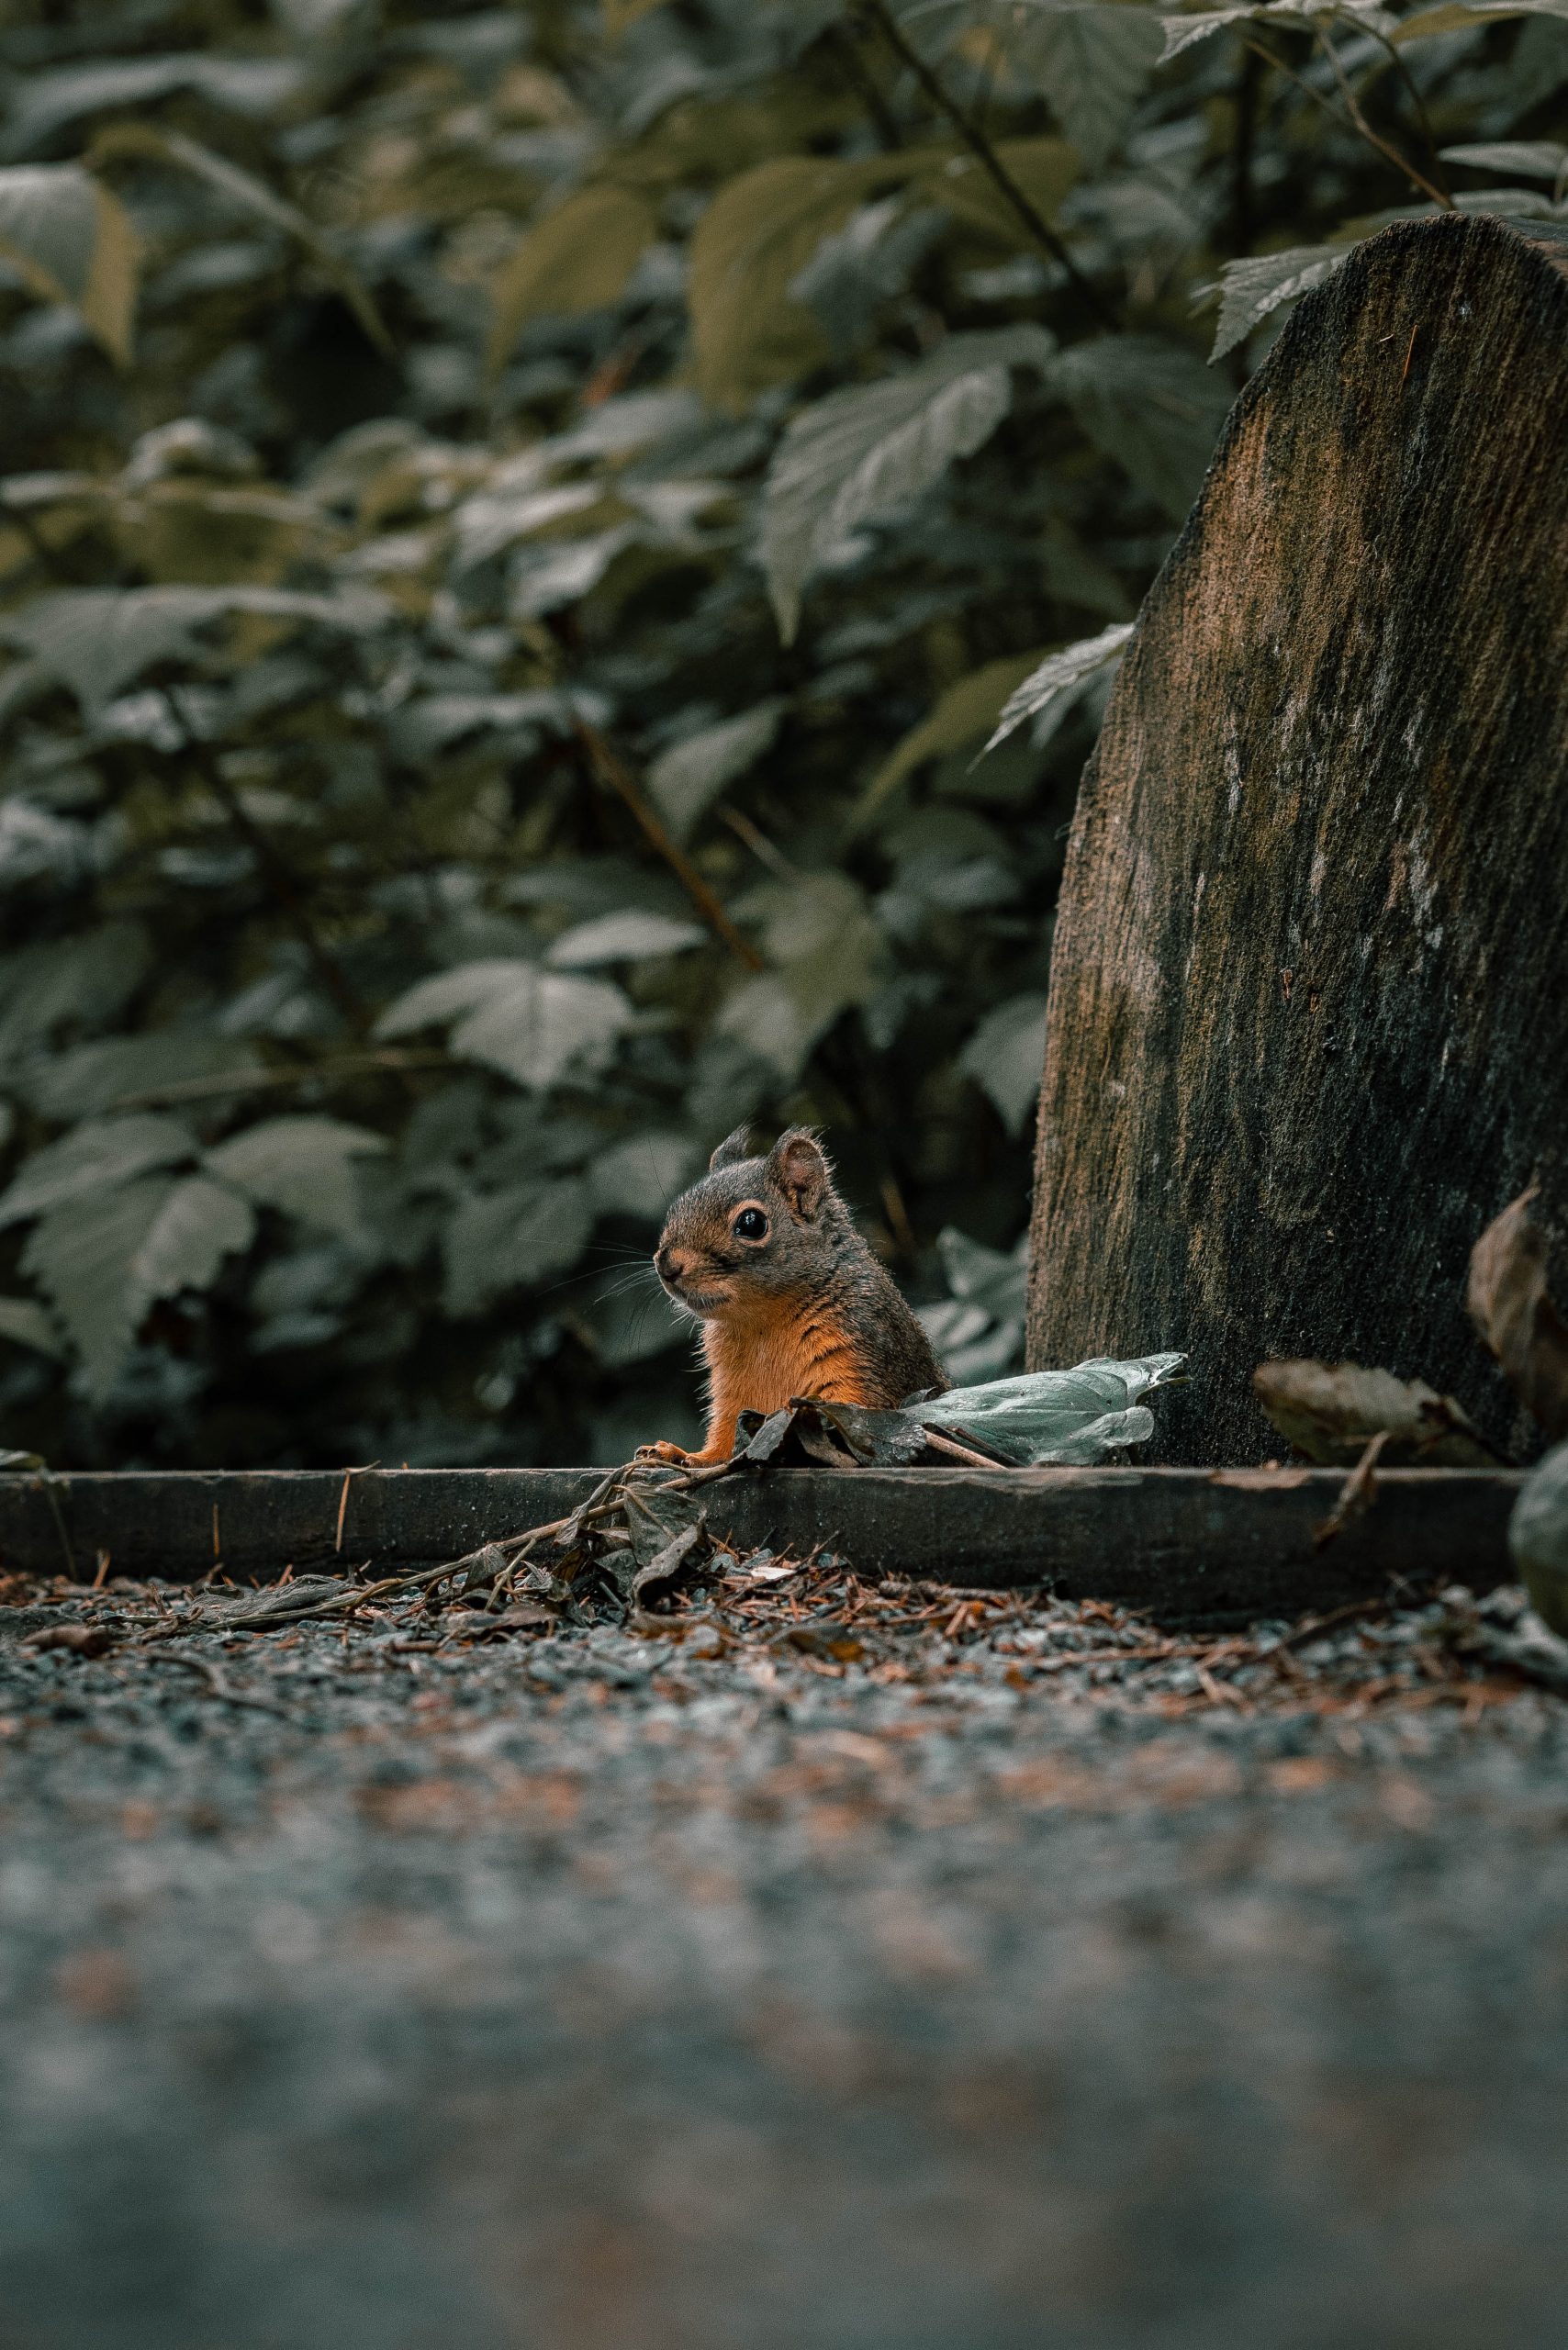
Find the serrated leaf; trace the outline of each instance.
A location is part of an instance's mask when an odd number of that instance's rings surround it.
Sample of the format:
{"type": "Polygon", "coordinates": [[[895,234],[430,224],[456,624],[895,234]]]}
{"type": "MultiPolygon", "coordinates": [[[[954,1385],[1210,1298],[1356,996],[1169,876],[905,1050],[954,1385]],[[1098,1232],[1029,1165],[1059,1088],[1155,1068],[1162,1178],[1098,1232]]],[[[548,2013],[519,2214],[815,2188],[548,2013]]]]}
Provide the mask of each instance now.
{"type": "Polygon", "coordinates": [[[164,1176],[148,1175],[53,1207],[34,1228],[21,1255],[21,1270],[45,1291],[82,1363],[88,1394],[100,1397],[110,1388],[135,1337],[141,1309],[130,1276],[136,1257],[176,1185],[164,1176]]]}
{"type": "Polygon", "coordinates": [[[1013,366],[1044,369],[1052,363],[1053,341],[1042,328],[1025,325],[989,332],[951,336],[931,355],[889,381],[832,394],[793,419],[770,467],[764,497],[763,559],[781,635],[790,643],[798,627],[801,588],[811,570],[864,520],[902,505],[931,487],[956,459],[971,454],[987,440],[1011,407],[1013,366]]]}
{"type": "Polygon", "coordinates": [[[134,1115],[110,1120],[95,1120],[76,1128],[28,1158],[0,1201],[0,1226],[50,1211],[79,1199],[115,1189],[153,1169],[167,1168],[195,1155],[196,1144],[186,1126],[171,1117],[134,1115]]]}
{"type": "Polygon", "coordinates": [[[575,1065],[581,1072],[599,1066],[631,1018],[631,1007],[619,989],[606,982],[542,971],[536,965],[514,958],[483,958],[419,982],[383,1013],[375,1033],[389,1039],[428,1025],[453,1024],[449,1041],[453,1053],[498,1069],[535,1091],[546,1090],[575,1065]]]}
{"type": "Polygon", "coordinates": [[[1054,652],[1031,669],[1007,699],[983,751],[990,752],[1025,722],[1034,720],[1033,742],[1042,748],[1082,694],[1111,666],[1117,663],[1133,632],[1133,622],[1117,622],[1097,634],[1054,652]]]}
{"type": "Polygon", "coordinates": [[[1021,1134],[1037,1096],[1043,1075],[1047,1003],[1044,994],[1032,991],[1014,998],[985,1015],[958,1058],[958,1067],[980,1085],[992,1101],[1009,1134],[1021,1134]]]}
{"type": "Polygon", "coordinates": [[[650,766],[644,778],[647,789],[675,837],[683,842],[720,793],[751,767],[774,743],[788,703],[776,697],[743,713],[691,734],[661,754],[650,766]]]}
{"type": "Polygon", "coordinates": [[[1032,652],[990,663],[946,688],[925,718],[901,739],[872,778],[856,809],[853,821],[856,829],[860,828],[924,760],[964,749],[991,727],[1024,679],[1036,672],[1037,655],[1032,652]]]}
{"type": "Polygon", "coordinates": [[[1040,89],[1070,140],[1092,169],[1100,169],[1120,141],[1140,95],[1163,52],[1160,19],[1137,5],[1062,5],[1062,0],[1026,0],[1011,10],[1011,39],[1003,35],[1012,63],[1040,89]]]}
{"type": "Polygon", "coordinates": [[[173,1095],[177,1100],[186,1087],[199,1092],[214,1080],[249,1078],[263,1067],[254,1047],[236,1039],[170,1030],[89,1043],[28,1065],[17,1073],[17,1085],[41,1115],[62,1121],[140,1103],[143,1097],[173,1095]]]}
{"type": "Polygon", "coordinates": [[[1148,336],[1117,335],[1082,342],[1060,352],[1052,364],[1052,385],[1068,401],[1087,437],[1178,520],[1183,520],[1202,480],[1230,399],[1229,390],[1192,351],[1148,336]]]}
{"type": "Polygon", "coordinates": [[[135,1254],[130,1270],[131,1288],[128,1309],[138,1320],[147,1304],[185,1289],[204,1291],[210,1285],[224,1257],[249,1247],[256,1224],[249,1203],[226,1185],[197,1173],[174,1184],[135,1254]]]}
{"type": "Polygon", "coordinates": [[[581,189],[532,226],[494,280],[487,362],[492,373],[503,364],[524,324],[535,318],[551,314],[577,315],[618,301],[639,261],[658,234],[658,222],[647,199],[633,190],[608,184],[581,189]]]}
{"type": "Polygon", "coordinates": [[[619,961],[641,961],[688,951],[704,943],[709,934],[700,924],[680,921],[655,912],[627,908],[575,925],[554,940],[544,958],[552,968],[565,969],[589,968],[619,961]]]}
{"type": "Polygon", "coordinates": [[[457,1318],[474,1315],[506,1292],[567,1270],[579,1258],[591,1231],[592,1209],[582,1183],[563,1181],[551,1183],[524,1182],[493,1193],[471,1195],[462,1202],[443,1232],[444,1311],[457,1318]]]}
{"type": "Polygon", "coordinates": [[[1226,263],[1220,274],[1223,297],[1210,362],[1211,365],[1242,341],[1262,319],[1282,306],[1326,281],[1356,248],[1349,243],[1338,246],[1313,246],[1248,257],[1226,263]]]}
{"type": "Polygon", "coordinates": [[[137,286],[139,244],[129,217],[117,198],[77,164],[39,164],[0,170],[0,254],[12,263],[39,297],[69,304],[118,363],[129,364],[137,286]]]}
{"type": "Polygon", "coordinates": [[[824,872],[763,885],[742,905],[741,912],[762,919],[764,948],[777,968],[743,983],[726,1001],[715,1024],[720,1034],[738,1038],[756,1058],[769,1062],[785,1077],[796,1076],[815,1042],[848,1007],[867,1002],[880,984],[886,955],[883,938],[858,887],[843,872],[824,872]]]}
{"type": "Polygon", "coordinates": [[[96,588],[62,590],[36,599],[22,610],[0,616],[0,638],[34,655],[51,675],[73,689],[91,721],[133,680],[157,663],[191,657],[200,628],[238,612],[304,621],[359,632],[377,626],[391,611],[386,599],[369,590],[350,588],[330,597],[255,586],[209,588],[169,586],[129,589],[96,588]]]}
{"type": "Polygon", "coordinates": [[[1267,5],[1226,7],[1191,15],[1167,15],[1162,18],[1167,41],[1159,62],[1169,62],[1179,54],[1218,31],[1245,20],[1311,30],[1316,23],[1341,23],[1352,29],[1394,37],[1399,29],[1399,19],[1372,0],[1267,0],[1267,5]]]}
{"type": "Polygon", "coordinates": [[[207,1287],[224,1256],[249,1244],[254,1222],[245,1203],[200,1174],[177,1180],[147,1174],[107,1192],[58,1204],[36,1225],[21,1255],[21,1269],[44,1289],[82,1360],[84,1382],[90,1396],[101,1397],[111,1388],[151,1304],[181,1289],[207,1287]]]}
{"type": "Polygon", "coordinates": [[[1548,1233],[1531,1214],[1539,1191],[1533,1184],[1488,1225],[1472,1251],[1467,1287],[1468,1309],[1485,1344],[1496,1358],[1513,1391],[1551,1439],[1568,1437],[1568,1323],[1550,1292],[1548,1233]]]}
{"type": "Polygon", "coordinates": [[[287,1115],[264,1121],[222,1141],[205,1155],[207,1167],[258,1205],[268,1206],[351,1239],[362,1229],[362,1213],[353,1164],[358,1157],[386,1151],[386,1140],[373,1131],[323,1115],[287,1115]]]}

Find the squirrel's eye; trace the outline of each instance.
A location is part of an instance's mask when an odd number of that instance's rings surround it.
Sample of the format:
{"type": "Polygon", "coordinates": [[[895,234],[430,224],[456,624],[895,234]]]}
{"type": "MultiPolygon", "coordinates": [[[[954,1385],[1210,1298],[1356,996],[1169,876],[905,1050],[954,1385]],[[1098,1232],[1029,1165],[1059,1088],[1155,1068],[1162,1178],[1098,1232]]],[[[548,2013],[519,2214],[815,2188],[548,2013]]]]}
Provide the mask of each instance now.
{"type": "Polygon", "coordinates": [[[735,1218],[733,1229],[737,1237],[747,1241],[761,1241],[767,1237],[768,1230],[767,1217],[761,1210],[754,1207],[744,1209],[735,1218]]]}

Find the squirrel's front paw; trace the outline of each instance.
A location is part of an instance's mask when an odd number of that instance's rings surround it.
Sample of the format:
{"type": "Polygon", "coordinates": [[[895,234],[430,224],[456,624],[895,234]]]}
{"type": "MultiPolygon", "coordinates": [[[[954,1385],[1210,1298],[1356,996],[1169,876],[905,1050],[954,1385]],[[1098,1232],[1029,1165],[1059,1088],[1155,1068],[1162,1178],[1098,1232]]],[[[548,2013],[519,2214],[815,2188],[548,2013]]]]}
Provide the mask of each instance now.
{"type": "Polygon", "coordinates": [[[638,1447],[633,1459],[641,1462],[655,1462],[685,1464],[694,1458],[689,1452],[671,1441],[660,1440],[638,1447]]]}

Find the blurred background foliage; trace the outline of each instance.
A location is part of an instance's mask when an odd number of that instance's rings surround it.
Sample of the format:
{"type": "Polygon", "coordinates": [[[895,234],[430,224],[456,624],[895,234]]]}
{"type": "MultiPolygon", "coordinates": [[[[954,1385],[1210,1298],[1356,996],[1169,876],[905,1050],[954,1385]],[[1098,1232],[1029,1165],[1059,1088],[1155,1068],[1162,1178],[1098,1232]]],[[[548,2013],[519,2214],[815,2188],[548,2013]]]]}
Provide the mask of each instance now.
{"type": "Polygon", "coordinates": [[[1384,219],[1455,202],[1552,224],[1562,217],[1568,3],[1239,7],[1166,17],[1135,0],[558,0],[469,9],[386,0],[12,0],[0,28],[0,1439],[63,1464],[605,1460],[697,1426],[686,1338],[641,1274],[665,1203],[741,1118],[825,1125],[857,1209],[961,1377],[988,1377],[1018,1360],[1029,1143],[1056,888],[1075,788],[1126,625],[1194,495],[1228,403],[1299,295],[1384,219]]]}

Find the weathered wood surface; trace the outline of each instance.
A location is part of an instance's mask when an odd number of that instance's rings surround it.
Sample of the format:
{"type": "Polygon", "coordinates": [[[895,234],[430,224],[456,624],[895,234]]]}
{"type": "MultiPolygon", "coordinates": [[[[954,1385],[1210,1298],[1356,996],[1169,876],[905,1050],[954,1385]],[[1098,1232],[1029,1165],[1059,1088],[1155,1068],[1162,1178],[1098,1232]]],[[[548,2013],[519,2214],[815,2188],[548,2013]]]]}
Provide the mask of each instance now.
{"type": "MultiPolygon", "coordinates": [[[[970,1587],[1051,1583],[1065,1596],[1103,1596],[1166,1616],[1290,1615],[1374,1593],[1394,1574],[1420,1585],[1455,1580],[1483,1590],[1511,1575],[1504,1537],[1520,1478],[1516,1472],[1414,1471],[1383,1474],[1371,1513],[1321,1550],[1313,1541],[1346,1482],[1340,1471],[1114,1470],[778,1472],[717,1482],[706,1494],[711,1526],[745,1548],[832,1546],[868,1576],[898,1572],[970,1587]]],[[[0,1568],[93,1576],[105,1551],[113,1573],[195,1581],[219,1561],[235,1580],[275,1580],[291,1562],[298,1571],[434,1562],[566,1512],[593,1489],[599,1471],[372,1471],[353,1476],[337,1549],[342,1472],[120,1473],[0,1476],[0,1568]]]]}
{"type": "Polygon", "coordinates": [[[1304,302],[1235,409],[1200,501],[1146,603],[1080,796],[1054,944],[1033,1230],[1029,1359],[1035,1366],[1188,1348],[1195,1380],[1160,1416],[1164,1459],[1255,1460],[1278,1448],[1249,1393],[1252,1369],[1267,1357],[1309,1356],[1383,1365],[1458,1395],[1496,1442],[1529,1437],[1464,1315],[1466,1258],[1484,1225],[1539,1172],[1548,1228],[1562,1242],[1568,1131],[1568,252],[1488,218],[1452,217],[1390,228],[1304,302]]]}

